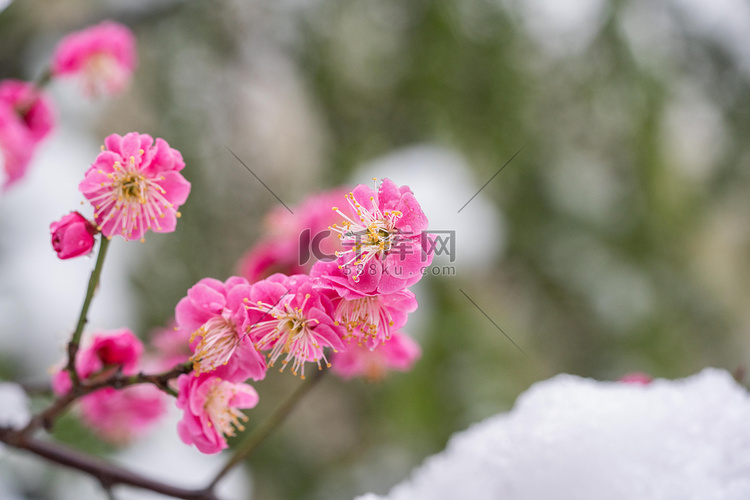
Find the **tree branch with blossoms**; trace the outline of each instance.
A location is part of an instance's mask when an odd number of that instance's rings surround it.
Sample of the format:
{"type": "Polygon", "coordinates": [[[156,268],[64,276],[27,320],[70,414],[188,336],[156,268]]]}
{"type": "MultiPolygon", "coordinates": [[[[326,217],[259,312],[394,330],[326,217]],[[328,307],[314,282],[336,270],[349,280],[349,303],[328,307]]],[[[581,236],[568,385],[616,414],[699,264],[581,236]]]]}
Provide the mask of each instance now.
{"type": "MultiPolygon", "coordinates": [[[[148,347],[129,329],[87,332],[88,317],[112,239],[143,242],[147,233],[173,233],[192,186],[182,175],[185,164],[181,153],[163,139],[133,132],[108,136],[77,187],[94,210],[90,219],[75,211],[50,225],[52,247],[62,261],[90,254],[99,238],[99,249],[75,328],[67,344],[67,356],[52,376],[53,402],[22,425],[0,427],[0,442],[97,478],[110,498],[114,486],[127,485],[182,499],[217,500],[214,490],[231,469],[249,457],[329,371],[344,378],[359,376],[377,380],[392,370],[408,371],[420,355],[419,346],[401,330],[418,304],[411,290],[433,258],[425,234],[428,221],[410,189],[385,179],[373,186],[359,185],[349,192],[339,189],[310,198],[292,210],[271,216],[274,223],[293,230],[286,236],[268,235],[243,259],[243,275],[224,279],[204,278],[195,283],[175,306],[173,325],[156,335],[148,347]],[[51,430],[63,414],[71,409],[97,437],[117,445],[127,444],[145,433],[166,414],[166,404],[174,404],[183,414],[175,429],[182,442],[206,454],[217,454],[229,448],[227,439],[244,431],[249,411],[259,403],[259,395],[249,382],[262,382],[271,366],[304,380],[266,419],[255,426],[205,488],[187,489],[167,484],[65,446],[34,437],[40,429],[51,430]],[[303,234],[315,248],[300,248],[303,234]]],[[[65,37],[57,47],[50,69],[36,85],[23,82],[0,82],[0,153],[8,170],[5,188],[22,179],[36,143],[51,130],[50,104],[40,88],[58,79],[76,77],[86,95],[97,97],[123,92],[136,66],[135,38],[127,28],[109,21],[65,37]],[[17,142],[5,140],[16,133],[17,142]]]]}

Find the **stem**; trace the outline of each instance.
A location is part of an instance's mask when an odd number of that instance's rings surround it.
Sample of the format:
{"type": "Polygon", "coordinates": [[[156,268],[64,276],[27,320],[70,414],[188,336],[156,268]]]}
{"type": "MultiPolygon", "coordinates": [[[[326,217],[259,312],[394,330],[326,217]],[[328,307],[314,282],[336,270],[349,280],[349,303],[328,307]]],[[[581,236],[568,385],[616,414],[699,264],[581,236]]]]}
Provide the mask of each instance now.
{"type": "Polygon", "coordinates": [[[192,490],[176,487],[148,478],[129,470],[105,461],[98,457],[93,457],[53,442],[25,438],[22,433],[0,428],[0,441],[17,448],[26,450],[50,461],[70,468],[84,472],[98,479],[102,486],[107,490],[118,484],[128,485],[138,488],[152,491],[176,498],[187,500],[219,500],[210,489],[200,490],[192,490]]]}
{"type": "Polygon", "coordinates": [[[315,375],[306,380],[270,415],[257,426],[237,447],[233,455],[209,485],[207,489],[212,490],[221,479],[234,467],[253,452],[285,419],[291,412],[301,399],[322,379],[327,370],[323,369],[318,371],[315,375]]]}
{"type": "Polygon", "coordinates": [[[110,240],[103,235],[100,236],[100,247],[96,263],[90,277],[84,302],[81,310],[76,328],[68,345],[68,362],[66,368],[69,371],[74,387],[80,384],[75,367],[75,360],[79,347],[81,337],[84,327],[88,320],[87,315],[91,303],[98,286],[103,265],[110,240]]]}

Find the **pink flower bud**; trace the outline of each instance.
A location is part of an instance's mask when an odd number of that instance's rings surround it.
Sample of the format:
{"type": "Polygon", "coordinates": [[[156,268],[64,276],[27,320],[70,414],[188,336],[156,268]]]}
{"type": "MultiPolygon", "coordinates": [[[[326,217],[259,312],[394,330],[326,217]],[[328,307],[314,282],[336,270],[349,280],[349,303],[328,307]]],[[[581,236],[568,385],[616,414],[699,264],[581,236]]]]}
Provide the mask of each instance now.
{"type": "Polygon", "coordinates": [[[90,253],[94,245],[94,236],[97,232],[96,228],[78,212],[72,212],[67,215],[57,222],[53,222],[50,226],[53,249],[57,252],[59,259],[68,259],[90,253]]]}

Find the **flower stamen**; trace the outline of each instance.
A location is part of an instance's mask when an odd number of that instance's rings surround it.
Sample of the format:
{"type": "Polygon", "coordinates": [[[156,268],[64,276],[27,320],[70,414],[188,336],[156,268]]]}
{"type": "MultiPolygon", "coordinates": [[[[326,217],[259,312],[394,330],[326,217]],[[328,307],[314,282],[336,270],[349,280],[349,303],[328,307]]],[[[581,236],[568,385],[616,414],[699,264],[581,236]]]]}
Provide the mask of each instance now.
{"type": "Polygon", "coordinates": [[[381,211],[377,197],[377,189],[376,196],[370,197],[373,209],[369,210],[360,204],[351,191],[346,197],[350,207],[357,216],[355,221],[336,207],[332,207],[344,220],[339,227],[336,223],[328,228],[339,234],[342,246],[350,248],[342,252],[336,252],[337,257],[346,256],[346,261],[338,267],[353,265],[358,268],[353,276],[354,281],[358,281],[367,263],[374,258],[382,259],[390,252],[397,240],[399,233],[395,223],[404,215],[400,211],[392,210],[381,211]]]}

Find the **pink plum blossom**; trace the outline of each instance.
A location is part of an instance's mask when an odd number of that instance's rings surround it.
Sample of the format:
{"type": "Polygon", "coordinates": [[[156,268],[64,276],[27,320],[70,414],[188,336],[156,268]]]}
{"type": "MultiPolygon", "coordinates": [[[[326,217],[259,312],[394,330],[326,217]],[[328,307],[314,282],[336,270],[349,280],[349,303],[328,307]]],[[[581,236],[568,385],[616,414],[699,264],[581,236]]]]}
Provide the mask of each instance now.
{"type": "Polygon", "coordinates": [[[312,196],[294,207],[291,212],[284,207],[278,207],[269,213],[264,220],[266,228],[263,238],[244,255],[240,262],[240,275],[253,282],[277,272],[289,275],[307,273],[320,256],[328,256],[335,259],[335,251],[342,250],[339,239],[328,227],[341,219],[330,209],[345,196],[346,191],[342,188],[337,188],[312,196]]]}
{"type": "Polygon", "coordinates": [[[428,251],[429,242],[424,235],[429,222],[408,186],[399,187],[390,179],[383,179],[377,190],[361,184],[346,196],[348,206],[342,210],[334,206],[334,211],[344,219],[340,226],[335,224],[330,228],[338,233],[345,250],[337,253],[339,266],[344,271],[351,286],[366,295],[378,293],[392,293],[412,285],[421,279],[423,269],[431,264],[433,253],[428,251]]]}
{"type": "Polygon", "coordinates": [[[230,382],[242,382],[248,379],[259,380],[264,378],[267,369],[263,356],[256,350],[251,338],[244,329],[247,321],[245,302],[250,295],[250,286],[244,278],[231,277],[225,283],[211,278],[205,278],[189,289],[186,297],[180,300],[175,309],[175,315],[177,326],[181,331],[190,333],[190,347],[193,352],[194,369],[197,374],[210,372],[214,375],[230,382]]]}
{"type": "Polygon", "coordinates": [[[93,335],[89,346],[81,351],[80,356],[81,368],[80,366],[81,375],[85,378],[107,366],[121,366],[124,374],[129,375],[137,372],[137,366],[143,352],[143,343],[128,328],[93,335]]]}
{"type": "Polygon", "coordinates": [[[421,349],[415,341],[402,332],[394,332],[389,341],[372,349],[362,345],[351,344],[342,352],[335,354],[332,359],[332,372],[346,379],[363,376],[370,381],[378,381],[385,377],[388,372],[393,370],[400,371],[409,371],[421,355],[421,349]]]}
{"type": "Polygon", "coordinates": [[[90,253],[93,248],[95,240],[94,236],[97,232],[96,228],[78,212],[71,212],[60,220],[51,224],[50,229],[52,240],[52,246],[60,259],[68,259],[90,253]]]}
{"type": "Polygon", "coordinates": [[[360,344],[364,342],[371,348],[380,343],[384,343],[391,338],[391,332],[403,327],[406,323],[409,313],[415,311],[418,305],[415,295],[406,288],[389,294],[364,295],[355,288],[335,262],[325,262],[321,261],[314,264],[311,274],[315,288],[326,294],[333,303],[334,310],[333,317],[336,322],[347,329],[346,340],[354,339],[360,344]]]}
{"type": "Polygon", "coordinates": [[[130,29],[123,25],[110,21],[106,21],[99,24],[68,35],[59,42],[52,57],[52,75],[56,77],[66,77],[71,76],[79,78],[85,94],[92,97],[97,97],[103,94],[112,95],[118,94],[127,88],[137,63],[136,40],[130,29]]]}
{"type": "Polygon", "coordinates": [[[51,387],[55,395],[60,396],[67,394],[72,388],[72,382],[69,373],[62,365],[57,367],[53,373],[51,381],[51,387]]]}
{"type": "Polygon", "coordinates": [[[80,413],[83,420],[103,439],[114,444],[120,445],[125,444],[138,437],[152,428],[166,412],[166,396],[155,386],[144,384],[140,384],[117,390],[113,388],[104,388],[85,396],[80,399],[80,413]]]}
{"type": "Polygon", "coordinates": [[[0,171],[4,176],[3,187],[4,191],[23,178],[30,163],[34,148],[34,143],[27,131],[18,118],[14,110],[5,104],[0,103],[0,171]]]}
{"type": "Polygon", "coordinates": [[[326,297],[314,289],[311,279],[306,275],[287,276],[280,274],[275,274],[266,279],[253,284],[248,302],[248,328],[258,348],[262,350],[270,349],[268,365],[272,366],[282,357],[280,372],[291,362],[292,366],[291,370],[295,375],[299,372],[304,379],[304,366],[306,362],[314,362],[322,369],[321,362],[329,365],[323,348],[330,347],[335,351],[345,348],[342,339],[342,329],[336,325],[332,317],[332,305],[326,297]]]}
{"type": "MultiPolygon", "coordinates": [[[[137,373],[139,364],[143,350],[143,344],[128,328],[95,333],[79,350],[76,356],[76,371],[79,378],[85,379],[108,368],[120,369],[124,375],[131,375],[137,373]]],[[[62,368],[53,375],[52,386],[55,393],[59,395],[67,393],[72,388],[68,372],[62,368]]]]}
{"type": "Polygon", "coordinates": [[[238,264],[239,274],[252,282],[262,279],[276,273],[293,274],[300,274],[306,272],[303,266],[298,265],[297,243],[291,238],[286,240],[265,239],[256,244],[243,255],[238,264]]]}
{"type": "Polygon", "coordinates": [[[230,382],[209,374],[194,375],[185,373],[178,378],[178,397],[176,403],[178,408],[185,412],[177,427],[178,433],[183,442],[189,445],[194,444],[202,453],[213,454],[227,448],[226,437],[235,435],[237,430],[244,430],[243,421],[247,421],[247,417],[239,410],[256,407],[258,400],[257,391],[247,384],[230,382]]]}
{"type": "Polygon", "coordinates": [[[86,173],[84,179],[79,185],[79,189],[95,208],[94,217],[100,231],[108,238],[120,233],[126,240],[141,239],[148,229],[162,233],[175,231],[176,220],[180,215],[179,208],[187,199],[191,186],[179,172],[185,165],[180,152],[172,148],[162,139],[154,139],[149,135],[132,132],[123,136],[113,134],[106,138],[103,149],[86,173]]]}
{"type": "Polygon", "coordinates": [[[53,130],[55,119],[52,102],[43,92],[31,83],[12,79],[0,81],[0,102],[8,105],[14,110],[26,129],[35,146],[53,130]]]}
{"type": "Polygon", "coordinates": [[[3,80],[0,84],[0,169],[4,174],[3,188],[7,189],[18,181],[24,176],[39,142],[47,136],[54,126],[54,116],[51,103],[47,97],[32,84],[17,80],[3,80]]]}

